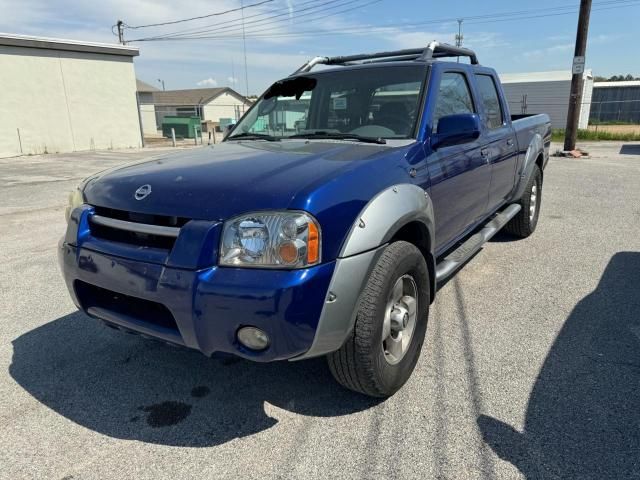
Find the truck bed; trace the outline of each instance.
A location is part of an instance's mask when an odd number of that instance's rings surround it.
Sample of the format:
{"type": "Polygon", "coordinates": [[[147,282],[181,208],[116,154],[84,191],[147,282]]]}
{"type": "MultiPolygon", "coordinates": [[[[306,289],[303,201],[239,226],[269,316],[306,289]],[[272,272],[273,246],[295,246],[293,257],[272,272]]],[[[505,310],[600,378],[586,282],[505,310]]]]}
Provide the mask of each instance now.
{"type": "Polygon", "coordinates": [[[550,126],[550,117],[546,114],[511,114],[511,120],[513,125],[516,130],[523,128],[526,128],[531,126],[549,123],[550,126]]]}

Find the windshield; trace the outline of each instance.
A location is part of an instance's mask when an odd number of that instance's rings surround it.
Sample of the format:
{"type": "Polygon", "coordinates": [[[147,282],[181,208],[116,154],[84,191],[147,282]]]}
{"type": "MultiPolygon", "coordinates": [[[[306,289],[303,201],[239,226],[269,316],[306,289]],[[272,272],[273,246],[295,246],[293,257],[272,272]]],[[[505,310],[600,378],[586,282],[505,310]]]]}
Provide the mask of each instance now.
{"type": "Polygon", "coordinates": [[[402,139],[413,138],[420,106],[419,99],[425,75],[425,67],[396,65],[383,68],[357,69],[316,73],[282,80],[272,85],[235,127],[228,139],[252,138],[279,139],[292,137],[301,138],[338,137],[348,138],[364,137],[371,138],[402,139]]]}

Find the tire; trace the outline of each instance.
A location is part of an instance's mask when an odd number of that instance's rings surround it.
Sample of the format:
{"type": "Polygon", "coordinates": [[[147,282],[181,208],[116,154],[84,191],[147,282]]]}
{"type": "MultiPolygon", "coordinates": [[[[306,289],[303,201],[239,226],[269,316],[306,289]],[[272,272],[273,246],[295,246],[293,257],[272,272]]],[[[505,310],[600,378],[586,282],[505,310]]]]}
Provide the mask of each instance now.
{"type": "Polygon", "coordinates": [[[509,233],[520,238],[525,238],[531,235],[535,230],[538,222],[542,198],[542,176],[540,168],[536,165],[525,190],[522,196],[518,202],[522,208],[505,226],[504,230],[509,233]]]}
{"type": "Polygon", "coordinates": [[[398,391],[408,380],[419,358],[425,335],[430,301],[429,271],[423,255],[417,247],[405,241],[397,241],[387,246],[382,253],[372,271],[361,296],[353,332],[341,348],[327,356],[329,368],[337,382],[348,389],[373,397],[388,397],[398,391]],[[403,290],[400,303],[392,302],[399,291],[398,283],[403,290]],[[416,296],[412,315],[410,295],[414,290],[416,296]]]}

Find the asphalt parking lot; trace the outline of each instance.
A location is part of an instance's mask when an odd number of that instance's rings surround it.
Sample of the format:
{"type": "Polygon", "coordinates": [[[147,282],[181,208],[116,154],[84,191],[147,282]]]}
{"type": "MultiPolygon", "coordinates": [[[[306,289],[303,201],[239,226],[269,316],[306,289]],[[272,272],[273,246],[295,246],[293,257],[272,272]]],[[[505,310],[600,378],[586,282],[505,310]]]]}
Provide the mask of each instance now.
{"type": "Polygon", "coordinates": [[[546,171],[540,224],[532,238],[517,241],[501,233],[441,289],[432,308],[423,354],[410,382],[396,395],[385,401],[370,400],[341,389],[333,381],[322,359],[298,363],[255,364],[244,361],[222,361],[115,331],[75,311],[57,267],[56,244],[65,229],[63,214],[68,192],[84,177],[96,171],[150,155],[146,150],[0,159],[0,305],[0,478],[94,479],[103,478],[286,478],[587,479],[640,478],[640,145],[608,144],[584,145],[591,159],[552,158],[546,171]]]}

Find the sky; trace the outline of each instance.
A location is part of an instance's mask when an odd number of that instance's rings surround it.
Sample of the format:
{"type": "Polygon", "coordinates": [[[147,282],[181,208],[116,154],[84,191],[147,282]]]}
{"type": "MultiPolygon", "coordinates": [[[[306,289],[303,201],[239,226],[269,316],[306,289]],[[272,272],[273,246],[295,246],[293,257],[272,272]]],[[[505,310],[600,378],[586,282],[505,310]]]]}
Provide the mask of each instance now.
{"type": "MultiPolygon", "coordinates": [[[[457,18],[463,19],[463,45],[475,50],[481,63],[506,73],[571,69],[577,22],[579,0],[539,0],[535,2],[511,0],[458,1],[404,0],[244,0],[247,72],[246,78],[240,11],[174,24],[140,28],[133,27],[180,20],[238,9],[241,0],[171,0],[0,0],[0,32],[102,42],[118,43],[111,29],[118,19],[125,21],[124,39],[141,50],[134,60],[137,77],[159,88],[162,79],[167,89],[196,88],[229,86],[244,94],[259,94],[273,82],[289,74],[311,57],[340,55],[426,46],[431,39],[454,44],[458,27],[457,18]],[[161,41],[133,41],[139,39],[178,33],[181,40],[161,41]]],[[[593,0],[586,63],[595,75],[631,74],[640,77],[640,29],[640,0],[593,0]]]]}

